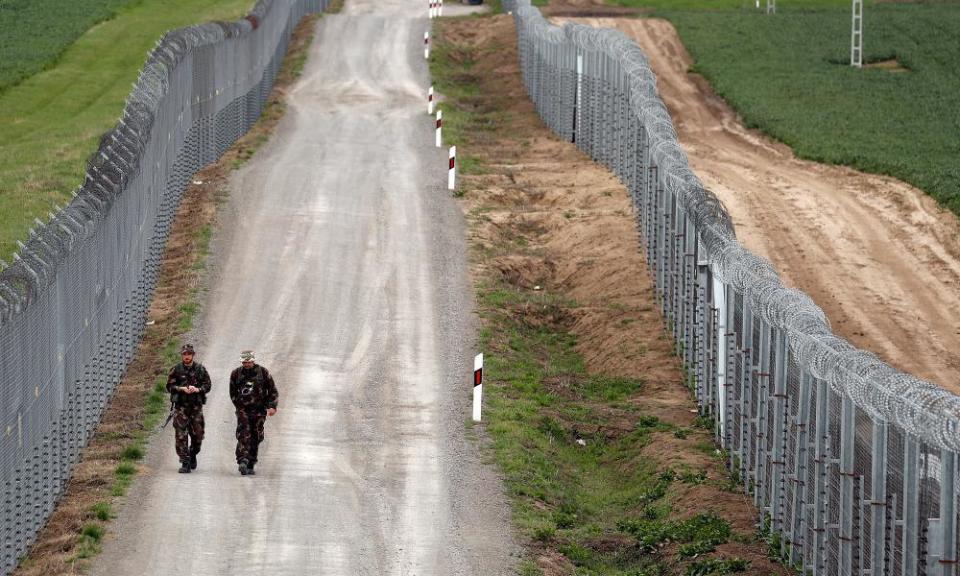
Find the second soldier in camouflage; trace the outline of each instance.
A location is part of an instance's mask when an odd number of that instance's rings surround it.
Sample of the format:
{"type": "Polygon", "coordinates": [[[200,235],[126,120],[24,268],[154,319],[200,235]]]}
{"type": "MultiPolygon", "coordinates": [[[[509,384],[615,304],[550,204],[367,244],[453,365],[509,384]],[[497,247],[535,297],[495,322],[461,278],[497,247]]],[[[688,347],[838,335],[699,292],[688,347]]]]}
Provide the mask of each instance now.
{"type": "Polygon", "coordinates": [[[254,468],[258,458],[259,444],[264,440],[264,425],[267,415],[272,416],[277,412],[278,392],[273,379],[265,367],[257,365],[252,351],[242,351],[241,356],[241,366],[232,371],[229,385],[230,397],[236,409],[237,423],[236,435],[237,439],[236,456],[241,475],[255,475],[254,468]]]}

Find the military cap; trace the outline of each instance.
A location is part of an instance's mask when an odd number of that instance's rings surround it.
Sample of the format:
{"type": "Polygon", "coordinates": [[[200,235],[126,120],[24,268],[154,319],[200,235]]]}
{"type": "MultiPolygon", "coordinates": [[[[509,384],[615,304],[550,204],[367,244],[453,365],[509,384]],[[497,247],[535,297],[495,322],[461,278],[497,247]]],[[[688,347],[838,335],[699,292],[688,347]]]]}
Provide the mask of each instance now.
{"type": "Polygon", "coordinates": [[[195,353],[194,348],[191,344],[183,344],[180,350],[181,355],[182,354],[193,354],[195,353]]]}
{"type": "Polygon", "coordinates": [[[245,350],[240,352],[240,361],[242,362],[251,361],[255,361],[255,356],[253,350],[245,350]]]}

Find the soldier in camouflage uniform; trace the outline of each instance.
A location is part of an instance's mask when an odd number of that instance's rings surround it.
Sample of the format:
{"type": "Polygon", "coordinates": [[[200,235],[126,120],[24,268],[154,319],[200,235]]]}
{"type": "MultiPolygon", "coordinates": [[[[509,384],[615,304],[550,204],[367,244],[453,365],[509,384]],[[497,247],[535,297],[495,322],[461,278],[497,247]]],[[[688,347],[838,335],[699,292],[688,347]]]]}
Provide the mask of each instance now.
{"type": "Polygon", "coordinates": [[[203,405],[211,388],[211,380],[205,368],[199,363],[194,361],[194,349],[192,345],[186,344],[181,347],[181,362],[174,366],[169,375],[166,387],[171,396],[176,451],[181,463],[180,473],[189,473],[197,467],[197,455],[200,450],[204,435],[203,405]]]}
{"type": "Polygon", "coordinates": [[[242,351],[241,356],[241,366],[232,371],[229,385],[230,397],[236,409],[237,421],[236,435],[237,439],[236,454],[240,475],[255,475],[254,468],[257,461],[259,444],[264,440],[264,424],[267,416],[272,416],[277,412],[278,393],[274,380],[265,367],[257,365],[252,351],[242,351]]]}

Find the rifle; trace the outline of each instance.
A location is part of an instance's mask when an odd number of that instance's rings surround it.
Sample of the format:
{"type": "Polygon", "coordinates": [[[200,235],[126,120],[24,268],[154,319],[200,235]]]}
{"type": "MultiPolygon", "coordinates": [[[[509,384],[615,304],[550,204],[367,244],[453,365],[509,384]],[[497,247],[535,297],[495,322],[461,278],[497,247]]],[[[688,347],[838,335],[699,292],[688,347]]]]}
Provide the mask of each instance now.
{"type": "Polygon", "coordinates": [[[171,421],[174,415],[175,407],[175,401],[171,400],[169,413],[161,428],[165,428],[167,424],[171,421]]]}

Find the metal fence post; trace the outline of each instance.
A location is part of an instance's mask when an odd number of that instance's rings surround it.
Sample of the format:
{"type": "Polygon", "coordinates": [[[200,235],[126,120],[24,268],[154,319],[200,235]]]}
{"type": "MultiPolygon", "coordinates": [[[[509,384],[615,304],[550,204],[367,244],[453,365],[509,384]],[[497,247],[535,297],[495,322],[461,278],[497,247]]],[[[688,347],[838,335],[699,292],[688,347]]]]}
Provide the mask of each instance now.
{"type": "Polygon", "coordinates": [[[767,447],[769,441],[768,426],[768,417],[770,397],[770,327],[761,319],[758,323],[759,331],[759,354],[758,363],[754,366],[757,406],[752,420],[756,429],[754,455],[756,488],[754,492],[754,501],[762,514],[769,514],[769,489],[767,478],[770,462],[767,447]]]}
{"type": "Polygon", "coordinates": [[[815,451],[816,477],[816,488],[814,494],[813,511],[814,523],[813,531],[816,539],[814,550],[814,563],[813,572],[818,575],[826,573],[826,544],[829,494],[828,489],[828,467],[831,459],[830,448],[829,423],[830,413],[829,407],[830,399],[829,387],[825,381],[817,379],[815,383],[817,390],[815,451]]]}
{"type": "Polygon", "coordinates": [[[801,370],[799,377],[799,394],[797,398],[797,414],[793,425],[797,428],[794,450],[794,460],[796,467],[787,479],[793,484],[792,499],[792,516],[789,520],[789,561],[791,565],[798,563],[804,556],[801,551],[807,542],[805,535],[807,527],[805,510],[815,501],[814,486],[808,482],[808,463],[811,457],[809,449],[809,438],[811,431],[807,428],[810,421],[810,409],[812,390],[811,379],[806,371],[801,370]]]}
{"type": "Polygon", "coordinates": [[[583,54],[578,50],[576,56],[576,81],[575,96],[573,114],[573,129],[572,142],[577,143],[579,136],[580,128],[582,124],[581,117],[581,111],[583,75],[583,54]]]}
{"type": "Polygon", "coordinates": [[[870,497],[871,535],[871,574],[879,576],[885,572],[885,539],[887,511],[887,489],[886,485],[887,471],[887,432],[886,423],[875,421],[873,424],[871,486],[872,492],[870,497]]]}
{"type": "Polygon", "coordinates": [[[939,563],[942,576],[954,576],[956,573],[958,557],[957,543],[957,501],[958,495],[956,487],[957,461],[955,452],[943,449],[940,453],[941,464],[940,485],[941,490],[940,499],[941,553],[939,563]]]}
{"type": "Polygon", "coordinates": [[[753,475],[750,458],[750,426],[748,425],[752,411],[751,398],[753,384],[752,380],[754,368],[753,361],[755,352],[752,348],[753,318],[752,308],[748,297],[744,294],[743,301],[741,336],[741,349],[742,359],[741,374],[739,374],[740,398],[740,431],[739,450],[741,473],[745,489],[749,494],[753,489],[752,481],[753,475]]]}
{"type": "MultiPolygon", "coordinates": [[[[722,333],[722,340],[725,352],[722,359],[725,363],[723,370],[722,386],[720,390],[720,411],[723,424],[723,446],[728,452],[729,468],[733,473],[733,427],[731,423],[733,416],[733,394],[734,388],[737,384],[736,361],[738,352],[736,338],[735,301],[733,291],[727,284],[723,283],[724,302],[721,311],[725,318],[722,333]]],[[[740,470],[736,470],[738,475],[740,470]]]]}
{"type": "Polygon", "coordinates": [[[919,465],[920,449],[918,441],[910,435],[905,435],[904,442],[904,468],[903,475],[904,479],[903,500],[903,530],[902,561],[903,571],[901,576],[917,576],[917,569],[920,563],[919,546],[920,527],[919,478],[919,465]]]}
{"type": "Polygon", "coordinates": [[[855,428],[856,424],[855,409],[852,400],[845,394],[841,401],[842,408],[840,434],[840,480],[841,484],[840,505],[840,524],[839,528],[840,570],[842,574],[850,574],[853,566],[854,524],[853,516],[855,512],[854,489],[855,428]]]}
{"type": "Polygon", "coordinates": [[[787,440],[786,436],[787,396],[786,368],[787,348],[786,339],[782,330],[774,329],[775,335],[774,342],[775,356],[773,370],[773,429],[771,467],[771,484],[769,488],[772,526],[774,530],[782,531],[784,527],[783,517],[786,456],[785,453],[787,440]]]}

